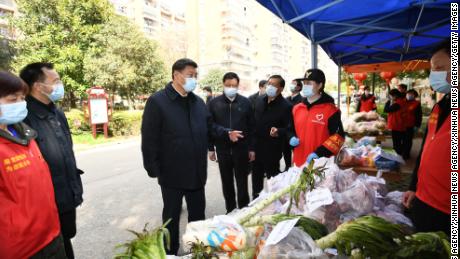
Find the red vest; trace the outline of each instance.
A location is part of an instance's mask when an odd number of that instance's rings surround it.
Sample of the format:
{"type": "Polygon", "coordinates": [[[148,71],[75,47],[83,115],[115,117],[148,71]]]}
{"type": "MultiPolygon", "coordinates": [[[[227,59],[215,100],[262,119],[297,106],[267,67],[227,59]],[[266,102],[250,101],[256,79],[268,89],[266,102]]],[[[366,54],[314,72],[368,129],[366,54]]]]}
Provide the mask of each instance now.
{"type": "Polygon", "coordinates": [[[388,124],[387,126],[389,130],[398,131],[405,131],[406,129],[406,121],[405,123],[406,115],[406,111],[407,107],[406,106],[406,102],[404,98],[399,98],[397,99],[396,99],[395,103],[399,104],[400,108],[398,111],[388,113],[388,124]]]}
{"type": "Polygon", "coordinates": [[[4,138],[0,138],[0,258],[5,259],[18,259],[29,258],[47,245],[60,234],[60,226],[57,208],[55,203],[54,190],[49,169],[35,141],[32,140],[28,146],[23,146],[12,142],[4,138]]]}
{"type": "Polygon", "coordinates": [[[361,98],[360,103],[361,101],[360,112],[369,112],[375,109],[376,107],[375,101],[375,97],[373,95],[372,97],[365,99],[365,100],[361,98]]]}
{"type": "Polygon", "coordinates": [[[296,133],[301,143],[294,149],[293,155],[293,159],[296,166],[302,166],[306,161],[307,156],[313,152],[319,147],[323,145],[334,154],[338,153],[344,140],[340,135],[336,134],[330,136],[328,128],[328,120],[334,113],[338,111],[337,107],[331,103],[320,104],[312,106],[309,111],[304,103],[300,103],[293,108],[293,117],[296,133]]]}
{"type": "Polygon", "coordinates": [[[409,101],[406,101],[407,116],[406,117],[406,126],[409,127],[415,127],[416,121],[415,110],[421,105],[419,101],[413,100],[409,101]]]}
{"type": "Polygon", "coordinates": [[[451,127],[451,116],[449,115],[437,132],[436,131],[440,109],[438,105],[436,105],[428,121],[428,130],[423,148],[418,175],[418,180],[416,192],[417,198],[434,208],[447,214],[450,214],[450,175],[451,169],[450,165],[451,127]]]}

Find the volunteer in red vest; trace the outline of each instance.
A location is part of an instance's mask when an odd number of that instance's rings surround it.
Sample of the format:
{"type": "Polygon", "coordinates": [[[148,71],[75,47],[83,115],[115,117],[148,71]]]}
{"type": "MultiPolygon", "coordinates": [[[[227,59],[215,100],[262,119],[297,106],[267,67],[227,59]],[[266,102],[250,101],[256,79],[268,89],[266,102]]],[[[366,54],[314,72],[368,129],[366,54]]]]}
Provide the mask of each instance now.
{"type": "Polygon", "coordinates": [[[403,152],[403,143],[406,129],[405,116],[406,105],[405,100],[402,93],[397,89],[391,89],[389,93],[390,99],[385,105],[384,112],[388,113],[387,124],[387,129],[391,130],[394,150],[401,156],[403,152]]]}
{"type": "Polygon", "coordinates": [[[375,98],[376,99],[374,95],[370,93],[370,90],[368,86],[365,86],[364,90],[364,94],[361,96],[357,106],[357,112],[368,112],[376,110],[377,106],[376,108],[375,98]]]}
{"type": "Polygon", "coordinates": [[[422,112],[421,105],[420,101],[416,100],[418,93],[414,89],[410,89],[412,90],[407,91],[406,96],[407,101],[406,102],[406,125],[407,127],[405,137],[403,143],[403,159],[410,159],[410,154],[412,147],[413,142],[414,134],[417,133],[421,125],[422,119],[422,112]]]}
{"type": "Polygon", "coordinates": [[[37,133],[21,121],[27,116],[25,97],[28,88],[26,84],[18,77],[6,72],[0,72],[0,209],[0,259],[52,258],[61,259],[66,258],[63,242],[60,232],[58,213],[54,197],[54,190],[48,166],[39,150],[35,140],[37,133]]]}
{"type": "Polygon", "coordinates": [[[409,191],[405,192],[403,199],[404,206],[411,209],[412,220],[417,231],[422,232],[443,231],[450,237],[450,218],[451,208],[450,204],[451,190],[450,180],[451,174],[451,102],[450,98],[451,84],[451,70],[450,39],[435,49],[434,53],[431,59],[431,72],[429,78],[430,84],[434,91],[444,94],[443,98],[435,105],[430,115],[420,155],[417,161],[409,191]]]}
{"type": "Polygon", "coordinates": [[[322,157],[329,157],[337,154],[344,142],[344,132],[342,123],[340,110],[334,104],[334,99],[324,92],[325,82],[326,78],[322,70],[316,69],[308,69],[303,79],[304,85],[302,89],[302,94],[305,98],[302,103],[295,106],[292,111],[293,119],[289,136],[291,146],[295,147],[293,156],[294,164],[298,167],[310,162],[314,159],[322,157]]]}

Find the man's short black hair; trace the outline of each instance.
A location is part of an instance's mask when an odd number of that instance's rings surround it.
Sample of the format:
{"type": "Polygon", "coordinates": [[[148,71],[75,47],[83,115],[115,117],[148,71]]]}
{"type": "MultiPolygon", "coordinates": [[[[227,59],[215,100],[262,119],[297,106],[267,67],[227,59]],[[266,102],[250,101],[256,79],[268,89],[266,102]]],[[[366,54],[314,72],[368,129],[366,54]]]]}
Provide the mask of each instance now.
{"type": "Polygon", "coordinates": [[[265,80],[260,80],[259,83],[259,88],[260,88],[264,87],[267,83],[269,81],[265,80]]]}
{"type": "Polygon", "coordinates": [[[279,82],[281,87],[284,88],[285,86],[285,81],[282,76],[278,75],[273,75],[269,77],[269,81],[271,79],[277,79],[279,82]]]}
{"type": "Polygon", "coordinates": [[[212,88],[208,86],[207,86],[203,88],[204,91],[212,93],[212,88]]]}
{"type": "Polygon", "coordinates": [[[398,98],[402,97],[402,93],[397,89],[391,89],[389,93],[390,96],[394,96],[394,97],[398,98]]]}
{"type": "Polygon", "coordinates": [[[401,88],[405,90],[403,91],[407,91],[408,86],[405,84],[400,84],[397,86],[401,88]]]}
{"type": "Polygon", "coordinates": [[[223,76],[223,82],[226,82],[224,81],[229,80],[236,79],[239,85],[240,79],[236,73],[232,72],[229,72],[227,73],[223,76]]]}
{"type": "Polygon", "coordinates": [[[450,56],[451,56],[451,43],[450,36],[449,38],[443,41],[439,44],[433,49],[432,54],[433,55],[438,52],[442,50],[443,51],[450,56]]]}
{"type": "Polygon", "coordinates": [[[303,86],[302,81],[301,79],[293,79],[295,80],[292,80],[296,82],[296,86],[301,87],[303,86]]]}
{"type": "Polygon", "coordinates": [[[363,90],[366,91],[366,90],[370,90],[370,87],[369,86],[365,86],[363,90]]]}
{"type": "Polygon", "coordinates": [[[42,82],[44,81],[46,76],[44,72],[43,73],[43,68],[50,69],[54,69],[54,65],[52,63],[43,62],[39,62],[35,63],[32,63],[24,67],[20,72],[20,78],[31,88],[35,82],[42,82]]]}
{"type": "Polygon", "coordinates": [[[182,72],[187,66],[191,66],[195,68],[199,68],[198,67],[197,63],[190,59],[186,58],[183,58],[178,60],[173,64],[172,69],[172,73],[173,75],[175,71],[182,72]]]}
{"type": "Polygon", "coordinates": [[[413,89],[411,89],[407,91],[407,94],[412,94],[417,98],[419,95],[417,91],[413,89]]]}

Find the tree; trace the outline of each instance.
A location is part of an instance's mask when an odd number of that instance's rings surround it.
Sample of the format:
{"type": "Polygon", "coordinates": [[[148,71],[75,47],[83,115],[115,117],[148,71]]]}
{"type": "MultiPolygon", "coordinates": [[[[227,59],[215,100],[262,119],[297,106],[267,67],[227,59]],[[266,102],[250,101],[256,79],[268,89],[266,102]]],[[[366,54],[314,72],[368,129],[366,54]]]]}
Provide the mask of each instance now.
{"type": "Polygon", "coordinates": [[[1,35],[0,36],[0,70],[4,70],[7,71],[11,69],[11,61],[13,54],[10,42],[11,41],[7,39],[1,35]]]}
{"type": "Polygon", "coordinates": [[[212,92],[217,92],[221,90],[222,88],[222,80],[225,73],[223,70],[219,69],[210,69],[205,77],[201,80],[200,79],[200,84],[204,87],[209,86],[214,91],[212,92]]]}
{"type": "Polygon", "coordinates": [[[66,87],[67,94],[70,99],[70,106],[75,107],[77,98],[81,96],[89,86],[86,82],[84,76],[84,58],[93,40],[93,36],[99,32],[102,27],[114,14],[112,5],[106,0],[33,0],[17,0],[18,8],[20,15],[12,19],[12,25],[20,32],[17,40],[13,45],[17,53],[13,61],[13,67],[17,72],[28,63],[44,61],[54,63],[55,67],[66,87]]]}
{"type": "Polygon", "coordinates": [[[167,81],[165,68],[157,53],[157,44],[151,40],[147,39],[138,28],[124,17],[116,15],[110,19],[108,23],[98,33],[94,35],[94,41],[84,60],[84,69],[85,79],[92,85],[99,85],[109,90],[113,97],[116,94],[126,97],[131,105],[136,96],[143,94],[149,94],[163,87],[167,81]]]}

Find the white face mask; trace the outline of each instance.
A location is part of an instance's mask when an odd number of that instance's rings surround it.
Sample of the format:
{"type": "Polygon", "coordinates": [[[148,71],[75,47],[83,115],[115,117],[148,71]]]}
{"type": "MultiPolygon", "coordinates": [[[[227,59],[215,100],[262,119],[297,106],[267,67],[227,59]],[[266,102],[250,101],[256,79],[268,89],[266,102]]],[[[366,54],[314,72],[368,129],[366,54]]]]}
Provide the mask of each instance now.
{"type": "Polygon", "coordinates": [[[301,93],[303,97],[310,97],[314,95],[313,89],[313,85],[304,85],[302,89],[301,93]]]}
{"type": "Polygon", "coordinates": [[[447,71],[431,71],[430,74],[429,78],[430,84],[434,91],[445,94],[450,93],[451,87],[451,86],[447,81],[447,71]]]}
{"type": "Polygon", "coordinates": [[[270,97],[275,97],[277,93],[277,89],[276,87],[272,85],[268,85],[266,91],[267,96],[270,97]]]}
{"type": "Polygon", "coordinates": [[[297,87],[297,85],[295,84],[291,84],[290,86],[290,90],[291,92],[295,92],[297,87]]]}
{"type": "Polygon", "coordinates": [[[230,87],[224,87],[224,94],[229,98],[233,98],[237,95],[238,91],[238,88],[230,87]]]}

